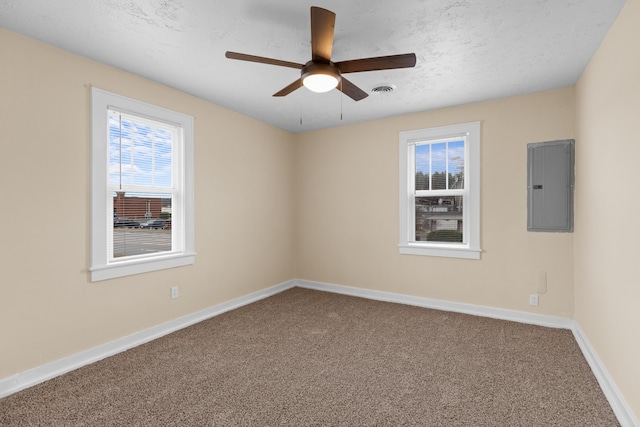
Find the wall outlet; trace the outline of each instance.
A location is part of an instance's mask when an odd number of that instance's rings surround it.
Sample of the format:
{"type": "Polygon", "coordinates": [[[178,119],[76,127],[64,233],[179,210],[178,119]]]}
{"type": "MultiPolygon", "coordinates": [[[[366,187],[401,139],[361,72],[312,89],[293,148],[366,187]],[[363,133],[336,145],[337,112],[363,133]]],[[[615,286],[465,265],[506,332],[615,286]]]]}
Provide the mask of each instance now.
{"type": "Polygon", "coordinates": [[[179,290],[177,286],[173,286],[175,287],[171,287],[170,291],[171,299],[175,299],[178,298],[179,294],[179,290]]]}
{"type": "Polygon", "coordinates": [[[530,306],[538,306],[538,302],[539,296],[536,294],[530,294],[530,297],[529,302],[530,306]]]}

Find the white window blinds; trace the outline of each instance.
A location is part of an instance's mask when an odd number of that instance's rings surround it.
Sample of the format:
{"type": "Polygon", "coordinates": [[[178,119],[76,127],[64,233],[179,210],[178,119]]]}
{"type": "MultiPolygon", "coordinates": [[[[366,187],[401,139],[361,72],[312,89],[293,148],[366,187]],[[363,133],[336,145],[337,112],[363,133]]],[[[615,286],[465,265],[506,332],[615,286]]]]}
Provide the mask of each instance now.
{"type": "Polygon", "coordinates": [[[180,195],[178,157],[182,143],[182,129],[178,126],[115,110],[108,109],[108,182],[113,212],[113,226],[109,238],[109,258],[113,260],[128,257],[142,257],[164,252],[172,252],[181,250],[180,246],[182,228],[179,221],[174,221],[174,208],[179,207],[180,195]]]}

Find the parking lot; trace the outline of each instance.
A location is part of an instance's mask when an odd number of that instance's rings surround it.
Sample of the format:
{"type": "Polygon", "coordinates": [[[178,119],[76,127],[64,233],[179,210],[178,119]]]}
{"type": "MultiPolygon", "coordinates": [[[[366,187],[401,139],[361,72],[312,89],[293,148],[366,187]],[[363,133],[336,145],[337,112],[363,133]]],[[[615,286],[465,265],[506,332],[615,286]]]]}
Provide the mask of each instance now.
{"type": "Polygon", "coordinates": [[[171,251],[171,230],[159,229],[121,228],[114,228],[113,239],[113,252],[115,257],[138,255],[168,251],[171,251]]]}

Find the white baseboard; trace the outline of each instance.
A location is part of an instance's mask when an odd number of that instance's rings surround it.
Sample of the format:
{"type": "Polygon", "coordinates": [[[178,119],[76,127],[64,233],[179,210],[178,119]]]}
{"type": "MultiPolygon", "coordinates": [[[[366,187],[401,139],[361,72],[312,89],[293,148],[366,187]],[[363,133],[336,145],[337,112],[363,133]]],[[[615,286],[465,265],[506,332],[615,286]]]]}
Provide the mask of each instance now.
{"type": "Polygon", "coordinates": [[[622,427],[640,427],[640,423],[623,397],[593,348],[576,321],[574,323],[572,331],[577,342],[581,350],[600,386],[603,392],[622,427]]]}
{"type": "Polygon", "coordinates": [[[0,398],[14,393],[79,368],[161,337],[194,324],[229,311],[287,290],[295,286],[295,281],[290,281],[199,311],[156,326],[113,341],[49,363],[37,367],[0,380],[0,398]]]}
{"type": "Polygon", "coordinates": [[[299,287],[348,295],[382,301],[397,303],[452,312],[461,313],[542,326],[565,329],[571,329],[573,323],[571,319],[490,307],[412,296],[402,294],[351,287],[305,280],[296,280],[295,284],[299,287]]]}
{"type": "Polygon", "coordinates": [[[640,427],[639,423],[594,350],[577,323],[571,319],[454,302],[407,295],[304,280],[292,280],[203,310],[119,339],[0,380],[0,398],[40,383],[73,370],[145,343],[223,313],[279,293],[294,287],[298,287],[383,301],[492,318],[555,328],[571,329],[579,346],[619,421],[622,427],[640,427]]]}

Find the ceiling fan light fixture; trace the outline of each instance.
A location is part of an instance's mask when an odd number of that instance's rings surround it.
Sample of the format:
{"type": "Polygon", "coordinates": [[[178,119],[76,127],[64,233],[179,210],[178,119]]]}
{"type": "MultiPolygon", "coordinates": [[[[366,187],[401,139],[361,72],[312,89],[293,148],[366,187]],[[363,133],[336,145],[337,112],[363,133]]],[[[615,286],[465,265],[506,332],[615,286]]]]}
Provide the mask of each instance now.
{"type": "Polygon", "coordinates": [[[337,87],[340,80],[340,75],[338,70],[334,66],[325,64],[309,64],[303,68],[301,77],[303,85],[312,91],[318,93],[327,92],[337,87]]]}
{"type": "Polygon", "coordinates": [[[317,73],[319,74],[313,74],[305,77],[303,81],[303,85],[313,92],[320,93],[327,92],[337,87],[338,83],[338,79],[332,75],[323,74],[317,73]]]}

